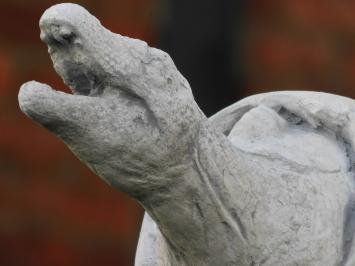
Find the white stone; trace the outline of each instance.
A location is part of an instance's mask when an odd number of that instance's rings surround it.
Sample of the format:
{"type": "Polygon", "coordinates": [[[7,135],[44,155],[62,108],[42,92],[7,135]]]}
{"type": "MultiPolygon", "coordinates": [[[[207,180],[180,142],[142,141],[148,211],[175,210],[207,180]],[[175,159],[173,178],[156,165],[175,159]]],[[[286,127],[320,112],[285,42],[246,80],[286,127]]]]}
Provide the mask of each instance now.
{"type": "Polygon", "coordinates": [[[178,71],[167,54],[140,41],[112,33],[82,7],[74,4],[59,4],[48,9],[40,19],[41,38],[47,45],[56,71],[73,91],[73,95],[53,90],[47,85],[32,81],[22,85],[19,95],[19,104],[23,112],[61,138],[76,155],[104,180],[114,187],[129,194],[142,204],[146,211],[136,257],[136,266],[220,266],[241,265],[287,266],[295,265],[326,266],[355,266],[355,245],[353,241],[355,229],[354,162],[355,120],[355,101],[344,97],[316,92],[297,92],[285,91],[261,94],[249,97],[225,109],[208,119],[200,110],[194,100],[188,83],[178,71]]]}

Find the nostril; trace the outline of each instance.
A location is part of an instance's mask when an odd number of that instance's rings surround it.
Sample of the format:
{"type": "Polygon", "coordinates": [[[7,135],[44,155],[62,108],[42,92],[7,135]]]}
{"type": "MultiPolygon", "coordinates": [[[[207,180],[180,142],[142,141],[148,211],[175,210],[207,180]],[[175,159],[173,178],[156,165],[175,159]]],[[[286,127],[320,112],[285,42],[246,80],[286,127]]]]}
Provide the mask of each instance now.
{"type": "Polygon", "coordinates": [[[70,44],[70,42],[71,44],[74,38],[75,38],[75,34],[73,32],[66,29],[62,29],[60,32],[60,38],[70,44]]]}

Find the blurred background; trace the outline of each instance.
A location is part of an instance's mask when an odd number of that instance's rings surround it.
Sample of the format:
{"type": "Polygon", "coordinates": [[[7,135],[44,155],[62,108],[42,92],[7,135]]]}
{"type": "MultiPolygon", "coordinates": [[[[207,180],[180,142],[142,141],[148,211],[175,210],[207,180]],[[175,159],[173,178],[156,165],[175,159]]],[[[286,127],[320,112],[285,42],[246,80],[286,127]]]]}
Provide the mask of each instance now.
{"type": "MultiPolygon", "coordinates": [[[[97,1],[85,0],[75,2],[82,5],[101,20],[102,24],[115,32],[141,39],[170,53],[177,66],[190,82],[197,102],[208,116],[241,98],[252,94],[274,90],[318,90],[355,98],[355,1],[321,0],[301,0],[293,1],[271,0],[116,0],[97,1]]],[[[105,265],[125,266],[133,265],[134,254],[143,212],[139,205],[127,196],[109,187],[79,162],[59,140],[24,116],[18,109],[17,96],[20,85],[29,80],[36,80],[47,83],[58,89],[67,91],[53,69],[45,46],[39,39],[38,20],[45,9],[58,2],[46,0],[0,0],[0,265],[7,266],[88,266],[105,265]]]]}

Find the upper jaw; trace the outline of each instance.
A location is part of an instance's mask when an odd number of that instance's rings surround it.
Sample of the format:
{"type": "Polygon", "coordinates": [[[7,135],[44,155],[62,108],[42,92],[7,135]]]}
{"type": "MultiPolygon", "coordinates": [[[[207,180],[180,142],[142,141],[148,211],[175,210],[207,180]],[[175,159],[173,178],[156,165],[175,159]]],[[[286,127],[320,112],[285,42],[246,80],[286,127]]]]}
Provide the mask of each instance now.
{"type": "Polygon", "coordinates": [[[62,78],[65,84],[71,89],[74,94],[89,96],[95,96],[100,94],[102,86],[97,75],[82,63],[75,62],[76,53],[78,53],[77,49],[74,49],[78,46],[79,40],[76,32],[68,25],[58,22],[52,22],[48,23],[41,21],[40,27],[41,29],[40,39],[48,46],[48,50],[54,65],[55,70],[62,78]]]}

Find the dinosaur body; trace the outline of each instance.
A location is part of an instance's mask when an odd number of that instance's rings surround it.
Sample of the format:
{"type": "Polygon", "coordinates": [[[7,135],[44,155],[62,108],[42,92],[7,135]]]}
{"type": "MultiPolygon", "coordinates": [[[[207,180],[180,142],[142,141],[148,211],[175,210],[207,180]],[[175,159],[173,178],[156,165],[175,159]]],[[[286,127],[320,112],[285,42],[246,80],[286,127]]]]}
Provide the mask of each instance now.
{"type": "Polygon", "coordinates": [[[61,4],[52,7],[45,12],[40,21],[41,38],[48,46],[55,69],[67,85],[72,88],[74,95],[58,92],[43,84],[32,82],[24,84],[19,93],[20,107],[27,115],[47,128],[63,140],[80,159],[109,184],[127,193],[140,202],[147,212],[143,225],[136,260],[136,266],[204,266],[255,265],[282,266],[286,265],[353,266],[355,220],[353,210],[355,206],[353,164],[355,101],[343,97],[315,92],[278,92],[253,96],[227,108],[209,119],[201,112],[194,100],[188,83],[178,71],[167,54],[142,42],[115,34],[102,27],[98,20],[81,7],[73,4],[61,4]]]}

